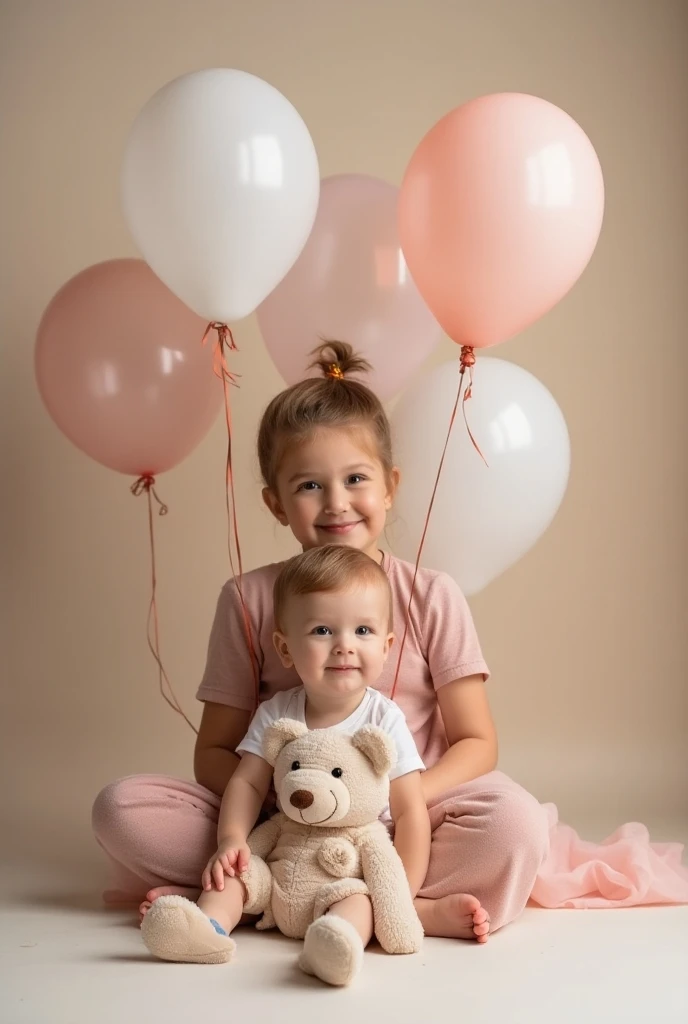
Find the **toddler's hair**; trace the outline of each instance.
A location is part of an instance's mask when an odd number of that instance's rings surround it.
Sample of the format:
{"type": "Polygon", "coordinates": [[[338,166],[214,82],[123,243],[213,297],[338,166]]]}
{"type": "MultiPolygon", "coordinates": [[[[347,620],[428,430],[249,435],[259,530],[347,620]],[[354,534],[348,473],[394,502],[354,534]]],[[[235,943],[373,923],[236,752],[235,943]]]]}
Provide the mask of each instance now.
{"type": "Polygon", "coordinates": [[[273,588],[274,617],[277,628],[281,630],[284,620],[284,613],[290,598],[299,595],[342,591],[351,587],[374,586],[382,588],[388,600],[389,612],[388,629],[392,630],[392,595],[389,580],[383,568],[367,555],[358,549],[335,545],[310,549],[288,560],[281,569],[273,588]]]}
{"type": "Polygon", "coordinates": [[[365,372],[372,368],[366,360],[355,354],[351,346],[343,342],[331,341],[318,347],[312,354],[316,357],[310,366],[319,368],[323,376],[301,381],[283,390],[270,402],[263,415],[258,434],[258,454],[261,471],[265,485],[276,493],[277,474],[280,462],[288,445],[302,441],[320,428],[339,428],[363,427],[369,430],[376,446],[376,454],[388,474],[393,467],[390,423],[379,399],[365,384],[350,378],[349,374],[365,372]]]}

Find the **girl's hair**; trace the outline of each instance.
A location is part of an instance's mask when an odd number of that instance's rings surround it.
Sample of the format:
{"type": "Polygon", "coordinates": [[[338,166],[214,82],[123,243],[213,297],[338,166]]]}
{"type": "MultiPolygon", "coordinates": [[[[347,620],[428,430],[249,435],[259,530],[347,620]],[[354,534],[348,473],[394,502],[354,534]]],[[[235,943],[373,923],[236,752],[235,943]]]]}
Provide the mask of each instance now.
{"type": "Polygon", "coordinates": [[[265,485],[275,493],[278,468],[288,445],[302,441],[320,428],[338,428],[363,427],[369,430],[375,442],[376,454],[388,474],[393,467],[390,425],[380,400],[365,384],[350,378],[350,374],[370,371],[370,364],[355,353],[349,344],[331,340],[316,348],[312,354],[315,358],[310,367],[319,367],[322,376],[301,381],[283,390],[270,402],[263,415],[258,434],[258,454],[261,471],[265,485]]]}
{"type": "Polygon", "coordinates": [[[383,568],[362,551],[344,546],[331,545],[308,550],[291,558],[285,563],[276,579],[273,590],[274,619],[278,630],[283,628],[285,610],[291,598],[300,595],[337,592],[350,588],[370,585],[382,588],[388,603],[388,624],[391,631],[392,615],[392,596],[389,580],[383,568]]]}

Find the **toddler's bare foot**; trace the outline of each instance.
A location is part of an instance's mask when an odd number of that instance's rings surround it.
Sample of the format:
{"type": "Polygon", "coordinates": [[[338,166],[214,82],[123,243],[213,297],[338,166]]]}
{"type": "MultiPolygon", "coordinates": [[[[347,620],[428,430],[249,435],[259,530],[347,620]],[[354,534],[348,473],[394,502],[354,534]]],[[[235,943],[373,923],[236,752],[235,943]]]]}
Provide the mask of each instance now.
{"type": "Polygon", "coordinates": [[[490,929],[490,917],[476,897],[468,894],[453,894],[436,900],[416,899],[415,905],[426,935],[434,937],[456,938],[474,940],[481,944],[487,942],[490,929]]]}
{"type": "Polygon", "coordinates": [[[153,888],[146,893],[146,899],[139,905],[140,924],[155,900],[162,896],[182,896],[195,903],[202,892],[200,888],[195,888],[176,886],[161,886],[153,888]]]}

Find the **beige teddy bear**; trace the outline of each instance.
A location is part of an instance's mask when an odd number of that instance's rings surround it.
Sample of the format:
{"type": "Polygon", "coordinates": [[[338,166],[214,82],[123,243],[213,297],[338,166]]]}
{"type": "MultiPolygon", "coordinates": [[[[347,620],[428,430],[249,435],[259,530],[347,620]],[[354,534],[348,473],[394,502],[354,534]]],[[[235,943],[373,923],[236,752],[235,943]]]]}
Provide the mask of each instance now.
{"type": "Polygon", "coordinates": [[[333,904],[356,892],[369,895],[373,906],[375,935],[387,953],[413,953],[420,949],[423,934],[400,858],[380,817],[389,800],[389,772],[397,755],[393,742],[382,730],[366,725],[351,736],[336,729],[310,730],[302,723],[283,718],[267,729],[263,746],[264,757],[275,769],[274,782],[281,811],[253,831],[248,840],[252,855],[248,870],[241,876],[247,890],[246,913],[263,915],[258,928],[278,927],[285,936],[306,939],[299,963],[302,969],[333,985],[348,985],[361,965],[364,947],[354,927],[343,919],[326,913],[333,904]]]}

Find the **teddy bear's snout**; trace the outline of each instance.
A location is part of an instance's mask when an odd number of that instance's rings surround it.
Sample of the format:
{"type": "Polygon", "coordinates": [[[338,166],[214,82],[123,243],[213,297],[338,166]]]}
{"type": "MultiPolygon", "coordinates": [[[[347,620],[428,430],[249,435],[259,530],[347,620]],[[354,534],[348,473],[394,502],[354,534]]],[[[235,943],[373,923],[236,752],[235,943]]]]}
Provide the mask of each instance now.
{"type": "Polygon", "coordinates": [[[314,797],[312,793],[306,790],[297,790],[290,796],[290,803],[296,808],[300,810],[306,809],[312,805],[314,801],[314,797]]]}

